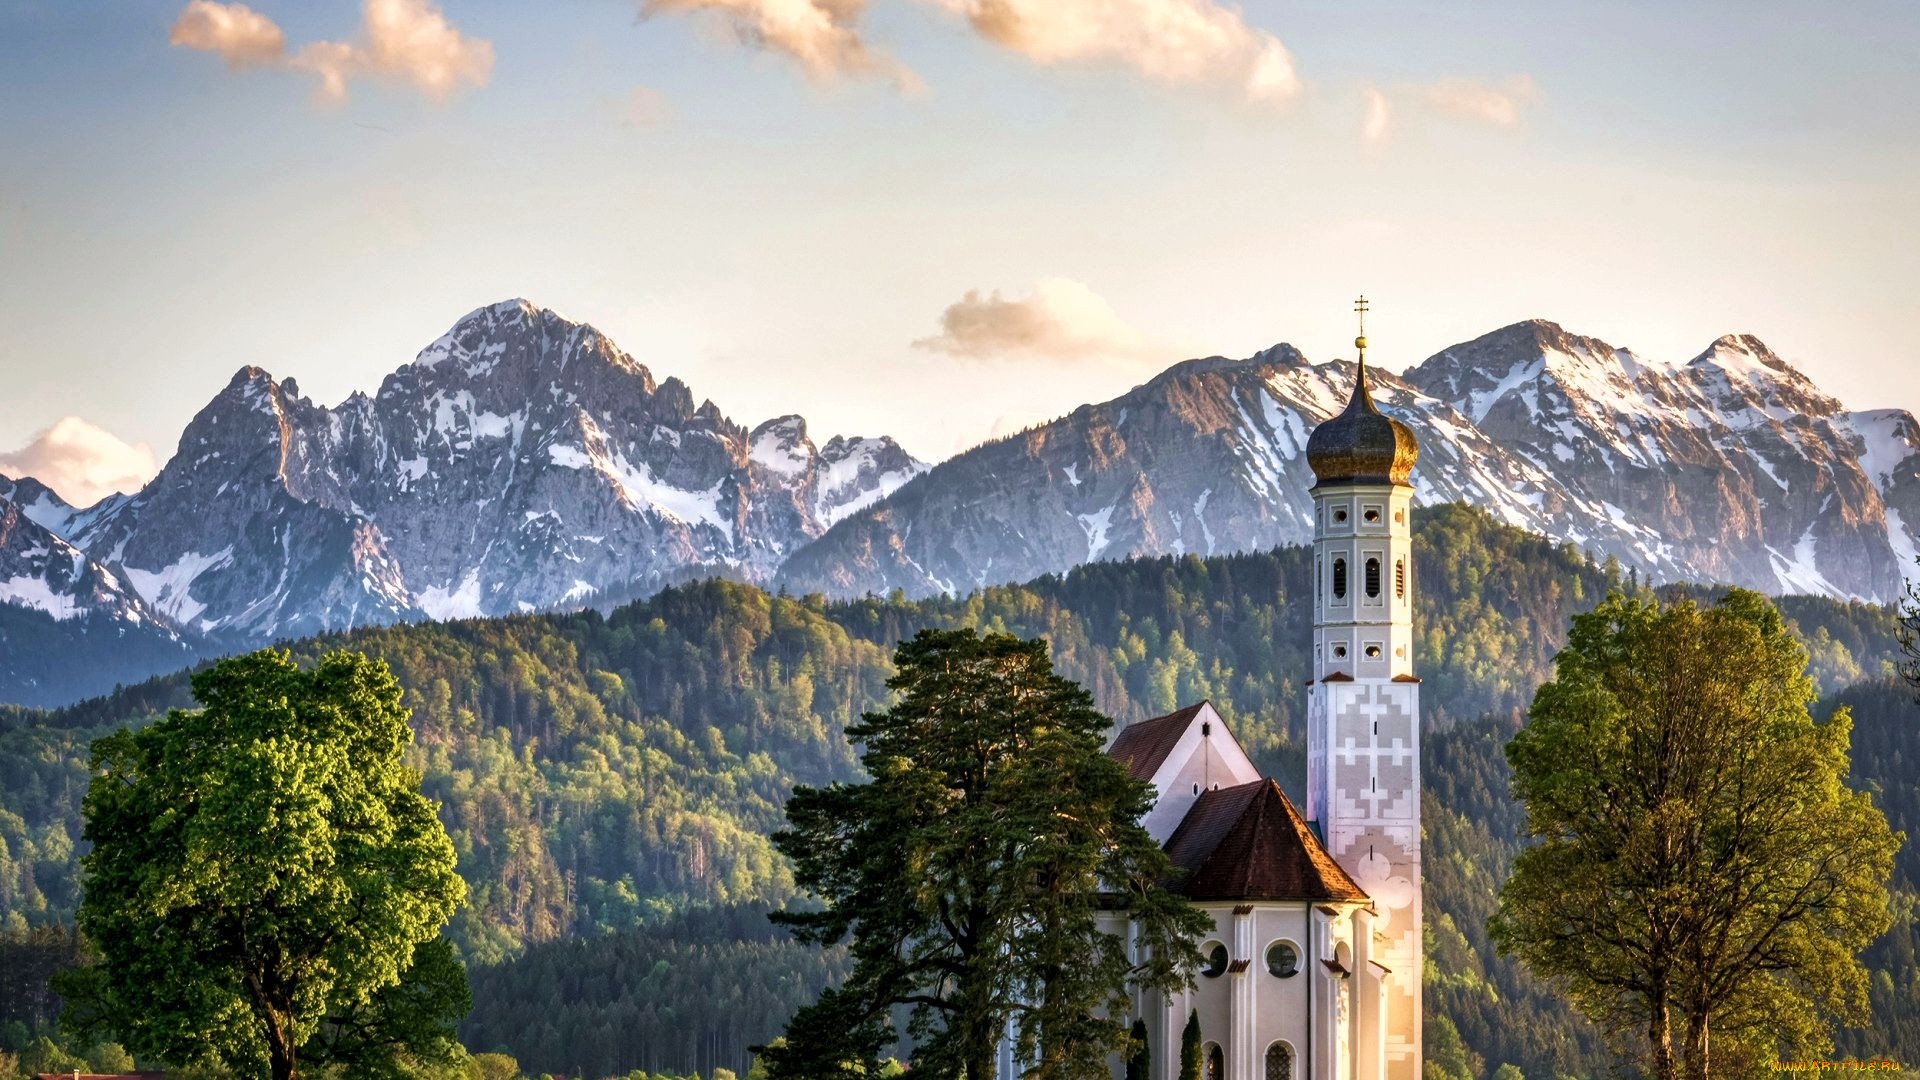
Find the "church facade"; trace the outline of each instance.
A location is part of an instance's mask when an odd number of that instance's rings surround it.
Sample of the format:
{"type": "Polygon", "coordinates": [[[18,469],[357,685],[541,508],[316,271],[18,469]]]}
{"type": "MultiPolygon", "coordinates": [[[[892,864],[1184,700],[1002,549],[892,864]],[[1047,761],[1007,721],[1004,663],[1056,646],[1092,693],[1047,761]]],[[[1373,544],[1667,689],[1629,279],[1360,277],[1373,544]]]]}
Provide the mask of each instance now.
{"type": "Polygon", "coordinates": [[[1378,410],[1368,389],[1362,336],[1358,379],[1346,410],[1314,429],[1306,452],[1314,474],[1313,669],[1308,706],[1308,764],[1304,815],[1271,778],[1262,776],[1206,701],[1123,729],[1108,752],[1156,789],[1156,804],[1143,822],[1181,872],[1177,887],[1213,918],[1194,988],[1171,994],[1139,993],[1133,1007],[1147,1025],[1151,1080],[1178,1080],[1182,1033],[1192,1015],[1199,1022],[1204,1080],[1419,1080],[1422,1070],[1419,680],[1412,670],[1411,472],[1418,448],[1410,431],[1378,410]]]}

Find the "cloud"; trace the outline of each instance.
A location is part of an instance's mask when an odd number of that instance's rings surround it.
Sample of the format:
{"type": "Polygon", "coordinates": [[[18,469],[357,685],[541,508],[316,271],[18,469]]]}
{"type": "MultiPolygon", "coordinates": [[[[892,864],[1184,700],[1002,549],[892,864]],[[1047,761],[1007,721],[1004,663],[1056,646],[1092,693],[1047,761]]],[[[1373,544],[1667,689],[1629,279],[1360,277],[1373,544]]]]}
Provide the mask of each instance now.
{"type": "Polygon", "coordinates": [[[430,0],[363,0],[361,36],[354,42],[315,41],[288,55],[282,30],[268,18],[238,3],[225,4],[210,0],[191,0],[178,17],[170,34],[170,44],[220,54],[233,71],[251,67],[277,67],[306,71],[319,77],[318,98],[331,104],[346,100],[350,81],[370,77],[411,86],[434,100],[443,100],[463,84],[486,85],[494,62],[493,46],[486,40],[468,37],[452,26],[430,0]]]}
{"type": "Polygon", "coordinates": [[[1079,282],[1060,277],[1038,280],[1029,295],[1018,299],[1005,297],[997,290],[984,294],[970,289],[961,300],[947,307],[940,318],[941,334],[913,342],[913,346],[967,360],[988,361],[1021,357],[1073,361],[1140,359],[1153,351],[1144,336],[1121,319],[1103,299],[1079,282]]]}
{"type": "Polygon", "coordinates": [[[1391,109],[1387,96],[1377,88],[1372,86],[1364,88],[1365,110],[1362,134],[1366,142],[1377,143],[1385,139],[1388,132],[1391,119],[1391,109]]]}
{"type": "Polygon", "coordinates": [[[965,16],[975,31],[988,40],[1043,65],[1094,62],[1118,63],[1162,84],[1225,84],[1252,104],[1279,104],[1294,98],[1301,87],[1290,53],[1275,36],[1249,27],[1237,12],[1209,0],[932,0],[965,16]]]}
{"type": "Polygon", "coordinates": [[[179,15],[170,32],[169,44],[213,53],[221,57],[230,70],[238,71],[253,67],[277,65],[284,61],[285,41],[283,32],[272,20],[239,3],[224,4],[203,0],[191,0],[179,15]]]}
{"type": "Polygon", "coordinates": [[[67,416],[36,435],[27,445],[10,454],[0,454],[0,472],[13,477],[31,476],[48,486],[74,506],[87,506],[112,493],[136,491],[159,471],[154,453],[146,443],[129,444],[78,416],[67,416]]]}
{"type": "Polygon", "coordinates": [[[1510,128],[1520,126],[1527,110],[1539,97],[1538,86],[1530,76],[1519,74],[1498,82],[1460,78],[1448,78],[1425,84],[1405,85],[1389,91],[1373,86],[1363,87],[1364,113],[1362,123],[1362,138],[1369,143],[1381,143],[1387,139],[1401,105],[1411,105],[1414,110],[1467,122],[1510,128]]]}
{"type": "Polygon", "coordinates": [[[660,90],[644,85],[636,85],[624,98],[614,99],[610,101],[615,122],[624,127],[644,128],[656,126],[665,122],[672,114],[671,102],[660,90]]]}
{"type": "Polygon", "coordinates": [[[1445,79],[1423,88],[1424,98],[1435,110],[1456,118],[1506,127],[1516,126],[1521,120],[1524,110],[1538,96],[1537,85],[1525,74],[1512,77],[1498,84],[1459,78],[1445,79]]]}
{"type": "Polygon", "coordinates": [[[866,0],[642,0],[642,16],[702,11],[718,15],[743,44],[786,55],[799,62],[808,76],[820,83],[851,75],[875,75],[890,78],[904,87],[918,87],[918,81],[897,63],[870,50],[857,30],[866,0]]]}

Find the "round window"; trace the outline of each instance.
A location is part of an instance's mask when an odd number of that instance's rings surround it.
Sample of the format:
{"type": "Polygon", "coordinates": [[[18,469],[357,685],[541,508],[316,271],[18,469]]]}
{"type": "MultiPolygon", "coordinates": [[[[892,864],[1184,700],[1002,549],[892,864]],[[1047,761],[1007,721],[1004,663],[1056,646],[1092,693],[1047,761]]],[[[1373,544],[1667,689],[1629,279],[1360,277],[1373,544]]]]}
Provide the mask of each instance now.
{"type": "Polygon", "coordinates": [[[1268,949],[1266,955],[1266,964],[1269,971],[1274,977],[1287,978],[1292,976],[1298,972],[1298,953],[1294,946],[1286,942],[1275,942],[1268,949]]]}
{"type": "Polygon", "coordinates": [[[1204,962],[1201,969],[1201,974],[1210,978],[1218,977],[1226,972],[1228,965],[1228,953],[1224,944],[1216,942],[1203,948],[1204,962]]]}

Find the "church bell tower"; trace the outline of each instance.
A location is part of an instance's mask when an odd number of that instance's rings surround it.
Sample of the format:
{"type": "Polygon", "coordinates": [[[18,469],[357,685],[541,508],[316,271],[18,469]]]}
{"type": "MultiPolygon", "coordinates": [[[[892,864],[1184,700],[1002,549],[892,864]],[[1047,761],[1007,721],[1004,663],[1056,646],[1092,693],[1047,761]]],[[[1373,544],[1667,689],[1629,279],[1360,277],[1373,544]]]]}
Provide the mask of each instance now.
{"type": "Polygon", "coordinates": [[[1422,908],[1418,680],[1412,669],[1411,472],[1419,450],[1412,432],[1376,408],[1367,384],[1364,296],[1355,303],[1361,319],[1357,378],[1346,408],[1314,429],[1305,452],[1315,475],[1313,674],[1309,700],[1307,816],[1318,824],[1325,847],[1374,902],[1370,941],[1357,942],[1352,973],[1355,1076],[1418,1080],[1422,1072],[1422,908]]]}

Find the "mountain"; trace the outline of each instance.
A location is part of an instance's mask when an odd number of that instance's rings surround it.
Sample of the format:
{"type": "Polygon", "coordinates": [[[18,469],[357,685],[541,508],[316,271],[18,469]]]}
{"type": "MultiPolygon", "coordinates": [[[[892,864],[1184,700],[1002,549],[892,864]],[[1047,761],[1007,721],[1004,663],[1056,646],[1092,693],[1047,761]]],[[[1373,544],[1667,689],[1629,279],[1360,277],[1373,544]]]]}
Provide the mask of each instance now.
{"type": "Polygon", "coordinates": [[[141,492],[76,520],[67,538],[121,575],[166,619],[222,648],[400,620],[460,618],[584,606],[602,598],[649,593],[672,581],[711,575],[766,581],[788,553],[925,468],[890,439],[834,439],[817,449],[800,417],[780,417],[749,432],[672,377],[662,382],[598,331],[518,299],[473,311],[368,395],[358,392],[335,408],[320,407],[258,367],[244,367],[187,426],[175,455],[141,492]]]}
{"type": "Polygon", "coordinates": [[[75,511],[35,482],[0,477],[0,680],[8,700],[25,704],[56,704],[190,663],[194,654],[185,640],[115,573],[97,564],[39,520],[66,521],[75,511]]]}
{"type": "MultiPolygon", "coordinates": [[[[1629,549],[1615,553],[1659,579],[1721,580],[1777,591],[1854,596],[1883,602],[1897,598],[1902,575],[1913,569],[1920,509],[1920,429],[1904,410],[1851,413],[1753,336],[1725,336],[1684,364],[1657,363],[1545,322],[1519,323],[1437,354],[1405,373],[1409,383],[1458,410],[1509,451],[1552,471],[1564,487],[1641,531],[1629,549]]],[[[1569,519],[1548,534],[1575,538],[1585,523],[1569,519]]]]}
{"type": "MultiPolygon", "coordinates": [[[[1728,337],[1684,364],[1655,363],[1541,320],[1517,324],[1438,353],[1399,377],[1372,370],[1375,399],[1418,434],[1422,456],[1413,478],[1422,504],[1465,500],[1506,522],[1620,561],[1654,581],[1722,581],[1766,590],[1892,601],[1920,548],[1920,425],[1905,411],[1848,412],[1753,337],[1728,337]]],[[[793,591],[843,596],[895,588],[918,597],[1064,571],[1083,562],[1131,556],[1251,550],[1309,540],[1312,476],[1302,456],[1308,431],[1345,404],[1356,368],[1343,361],[1314,365],[1292,346],[1279,345],[1245,360],[1212,358],[1181,363],[1121,397],[961,454],[837,525],[787,561],[776,580],[793,591]]]]}
{"type": "MultiPolygon", "coordinates": [[[[1130,556],[1251,551],[1309,539],[1311,475],[1302,457],[1308,431],[1347,401],[1356,367],[1343,361],[1315,364],[1286,344],[1239,361],[1216,357],[1180,363],[1124,395],[928,467],[887,437],[813,439],[802,416],[781,416],[747,429],[672,377],[662,380],[596,330],[520,299],[475,310],[368,393],[323,408],[259,367],[244,367],[185,428],[177,453],[143,490],[77,509],[31,479],[4,482],[0,494],[144,604],[142,616],[201,655],[370,624],[612,606],[697,577],[718,576],[842,598],[899,589],[911,597],[952,594],[1130,556]]],[[[1418,432],[1423,454],[1413,477],[1421,503],[1467,502],[1504,521],[1620,563],[1651,581],[1725,581],[1764,590],[1892,601],[1920,550],[1920,424],[1905,410],[1848,411],[1754,337],[1728,336],[1687,361],[1658,361],[1533,320],[1445,349],[1397,376],[1374,370],[1375,398],[1418,432]]],[[[38,694],[58,692],[63,664],[75,685],[100,686],[60,644],[58,629],[34,637],[48,650],[14,662],[47,673],[38,694]]],[[[65,589],[37,564],[17,573],[0,611],[30,611],[22,597],[65,589]]]]}

